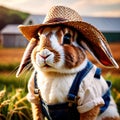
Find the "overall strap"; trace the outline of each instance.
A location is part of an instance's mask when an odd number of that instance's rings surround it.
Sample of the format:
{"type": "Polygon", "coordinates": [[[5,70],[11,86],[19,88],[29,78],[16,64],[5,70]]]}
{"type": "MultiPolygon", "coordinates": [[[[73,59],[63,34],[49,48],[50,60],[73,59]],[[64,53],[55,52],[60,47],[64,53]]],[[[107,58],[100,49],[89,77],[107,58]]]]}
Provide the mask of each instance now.
{"type": "Polygon", "coordinates": [[[37,72],[35,72],[34,79],[34,92],[35,94],[39,94],[40,91],[39,90],[37,83],[37,72]]]}
{"type": "Polygon", "coordinates": [[[108,90],[106,92],[102,97],[105,103],[104,106],[103,105],[100,109],[100,113],[103,113],[108,107],[110,103],[110,98],[111,94],[110,90],[112,85],[110,81],[106,81],[108,86],[108,90]]]}
{"type": "Polygon", "coordinates": [[[68,98],[68,102],[72,103],[76,103],[78,90],[79,90],[79,87],[84,77],[88,74],[91,69],[92,69],[93,65],[90,61],[88,61],[86,66],[82,71],[78,72],[76,76],[70,89],[67,97],[68,98]]]}

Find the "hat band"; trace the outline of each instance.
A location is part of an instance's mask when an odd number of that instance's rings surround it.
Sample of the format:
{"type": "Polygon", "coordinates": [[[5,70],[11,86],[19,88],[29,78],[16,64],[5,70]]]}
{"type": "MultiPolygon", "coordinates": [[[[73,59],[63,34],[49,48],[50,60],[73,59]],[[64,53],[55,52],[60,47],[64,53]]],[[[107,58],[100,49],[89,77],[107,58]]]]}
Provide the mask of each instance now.
{"type": "Polygon", "coordinates": [[[51,19],[45,22],[45,23],[49,23],[58,22],[62,22],[67,20],[68,19],[60,18],[55,18],[51,19]]]}

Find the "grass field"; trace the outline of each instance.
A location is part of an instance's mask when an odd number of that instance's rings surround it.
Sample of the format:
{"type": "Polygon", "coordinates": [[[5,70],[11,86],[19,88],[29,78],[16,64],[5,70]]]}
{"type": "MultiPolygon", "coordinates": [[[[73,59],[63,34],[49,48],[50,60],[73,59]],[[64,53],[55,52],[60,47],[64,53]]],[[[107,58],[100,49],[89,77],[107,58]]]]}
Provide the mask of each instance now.
{"type": "Polygon", "coordinates": [[[22,75],[18,78],[15,77],[16,72],[19,65],[20,60],[22,56],[24,49],[18,48],[8,48],[10,49],[4,48],[0,48],[0,120],[32,120],[32,116],[30,104],[27,100],[26,98],[27,90],[27,84],[30,74],[29,75],[27,71],[26,73],[22,75]]]}
{"type": "MultiPolygon", "coordinates": [[[[27,89],[27,84],[30,74],[30,72],[29,71],[22,75],[21,77],[17,78],[15,76],[16,71],[19,66],[20,61],[22,57],[23,53],[25,49],[23,48],[0,48],[0,120],[30,120],[32,119],[31,112],[31,108],[29,103],[26,99],[27,89]]],[[[103,75],[106,79],[110,79],[112,81],[113,85],[112,89],[112,93],[117,104],[120,113],[120,69],[111,69],[105,68],[97,63],[95,59],[90,55],[88,55],[89,58],[93,63],[102,68],[103,74],[103,75]]],[[[120,65],[120,43],[112,43],[114,44],[110,44],[111,49],[114,57],[118,64],[120,65]]]]}

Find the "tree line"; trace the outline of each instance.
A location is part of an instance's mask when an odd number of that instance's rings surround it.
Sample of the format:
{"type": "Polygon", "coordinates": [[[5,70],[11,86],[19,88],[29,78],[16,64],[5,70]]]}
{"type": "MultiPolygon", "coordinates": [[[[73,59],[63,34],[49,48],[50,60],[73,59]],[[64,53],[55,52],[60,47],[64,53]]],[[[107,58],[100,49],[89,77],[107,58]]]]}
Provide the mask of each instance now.
{"type": "Polygon", "coordinates": [[[24,12],[19,11],[10,9],[2,6],[0,6],[0,30],[5,26],[8,24],[19,24],[23,23],[23,21],[27,18],[29,14],[24,12]]]}

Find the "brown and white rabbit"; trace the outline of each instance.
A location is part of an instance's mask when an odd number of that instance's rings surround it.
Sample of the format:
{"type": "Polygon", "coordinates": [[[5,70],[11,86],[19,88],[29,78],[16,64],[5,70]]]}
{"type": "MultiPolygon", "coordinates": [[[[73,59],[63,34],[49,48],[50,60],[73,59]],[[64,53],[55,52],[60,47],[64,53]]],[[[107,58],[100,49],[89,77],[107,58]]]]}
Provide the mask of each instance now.
{"type": "MultiPolygon", "coordinates": [[[[26,38],[30,40],[25,52],[18,71],[17,76],[21,73],[25,66],[28,65],[30,60],[34,68],[34,70],[29,81],[28,86],[28,92],[27,99],[31,102],[34,120],[44,120],[46,116],[47,120],[120,120],[119,115],[117,111],[116,105],[110,93],[109,82],[108,84],[100,74],[101,73],[100,69],[93,64],[89,61],[84,50],[88,50],[92,55],[96,57],[99,62],[104,65],[110,67],[114,67],[118,68],[117,64],[112,56],[109,46],[103,35],[97,29],[87,23],[85,24],[89,26],[86,28],[86,32],[75,28],[71,23],[63,23],[63,19],[60,18],[61,22],[58,24],[53,24],[46,22],[46,24],[42,26],[37,25],[35,26],[29,26],[28,28],[25,26],[21,26],[19,27],[26,38]],[[95,31],[90,33],[89,29],[95,31]],[[74,90],[77,93],[74,97],[74,90]],[[70,91],[73,91],[72,95],[70,91]],[[30,28],[34,28],[34,30],[30,28]]],[[[68,8],[61,6],[56,6],[53,8],[57,11],[64,8],[64,12],[68,8]]],[[[73,15],[73,11],[71,14],[73,15]]],[[[81,27],[85,27],[84,25],[81,27]]]]}

